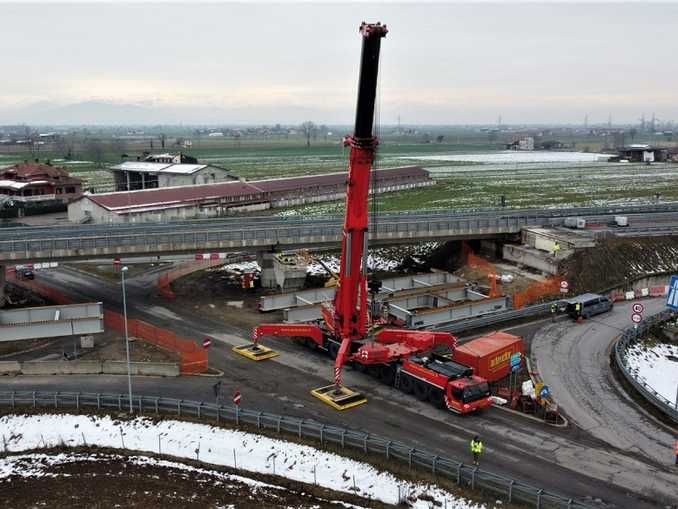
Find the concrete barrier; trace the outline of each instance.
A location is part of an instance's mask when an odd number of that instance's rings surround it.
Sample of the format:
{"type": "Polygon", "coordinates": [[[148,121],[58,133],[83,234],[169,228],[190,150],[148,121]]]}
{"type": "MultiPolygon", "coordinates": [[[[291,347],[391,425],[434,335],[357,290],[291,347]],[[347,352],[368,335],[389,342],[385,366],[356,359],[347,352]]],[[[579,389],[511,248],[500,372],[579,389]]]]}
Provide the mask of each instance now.
{"type": "MultiPolygon", "coordinates": [[[[137,376],[153,376],[176,377],[180,376],[180,367],[178,363],[139,362],[132,362],[130,365],[131,374],[137,376]]],[[[127,375],[127,363],[120,361],[104,361],[102,364],[102,372],[105,374],[116,374],[127,375]]]]}
{"type": "MultiPolygon", "coordinates": [[[[0,375],[12,374],[35,375],[59,375],[82,374],[102,374],[127,375],[127,363],[122,361],[64,360],[56,361],[30,361],[22,362],[12,361],[0,362],[0,375]]],[[[131,362],[131,373],[135,376],[153,376],[176,377],[180,376],[180,365],[176,363],[142,362],[131,362]]]]}
{"type": "Polygon", "coordinates": [[[73,361],[60,360],[58,361],[27,361],[22,363],[21,372],[25,375],[58,375],[81,374],[100,374],[102,371],[102,363],[99,361],[89,361],[85,360],[73,361]]]}
{"type": "Polygon", "coordinates": [[[17,361],[0,361],[0,375],[20,374],[21,370],[21,364],[17,361]]]}

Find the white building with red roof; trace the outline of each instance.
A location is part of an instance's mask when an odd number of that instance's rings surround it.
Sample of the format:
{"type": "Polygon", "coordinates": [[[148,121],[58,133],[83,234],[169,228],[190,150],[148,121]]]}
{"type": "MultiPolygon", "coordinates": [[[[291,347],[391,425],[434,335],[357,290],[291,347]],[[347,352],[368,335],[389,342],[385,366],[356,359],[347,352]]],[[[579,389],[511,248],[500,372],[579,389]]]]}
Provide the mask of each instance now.
{"type": "MultiPolygon", "coordinates": [[[[68,206],[69,221],[79,223],[86,222],[103,223],[161,221],[227,216],[234,213],[297,205],[308,203],[342,199],[345,195],[347,172],[339,172],[326,174],[244,182],[240,181],[222,182],[204,185],[194,185],[101,194],[87,194],[68,206]]],[[[376,192],[389,192],[431,185],[434,183],[427,171],[417,165],[407,167],[375,170],[376,192]]]]}

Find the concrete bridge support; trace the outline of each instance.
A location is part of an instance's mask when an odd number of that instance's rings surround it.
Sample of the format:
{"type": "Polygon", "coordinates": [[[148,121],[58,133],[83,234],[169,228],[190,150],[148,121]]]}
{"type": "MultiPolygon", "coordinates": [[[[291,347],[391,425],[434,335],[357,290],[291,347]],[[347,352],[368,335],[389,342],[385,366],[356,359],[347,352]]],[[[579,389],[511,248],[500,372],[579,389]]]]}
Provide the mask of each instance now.
{"type": "Polygon", "coordinates": [[[277,284],[274,265],[274,259],[275,253],[267,251],[259,251],[257,254],[257,261],[261,269],[261,286],[265,288],[270,288],[274,289],[277,288],[277,284]]]}

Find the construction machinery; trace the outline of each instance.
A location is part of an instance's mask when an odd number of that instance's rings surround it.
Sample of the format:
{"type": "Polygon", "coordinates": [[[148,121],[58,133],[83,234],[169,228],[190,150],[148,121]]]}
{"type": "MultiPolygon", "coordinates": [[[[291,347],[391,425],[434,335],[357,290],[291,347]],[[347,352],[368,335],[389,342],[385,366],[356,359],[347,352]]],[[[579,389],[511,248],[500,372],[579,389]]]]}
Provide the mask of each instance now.
{"type": "Polygon", "coordinates": [[[277,354],[272,350],[259,344],[258,339],[265,335],[293,337],[310,347],[325,350],[334,360],[334,383],[310,391],[314,396],[335,408],[341,410],[361,405],[367,401],[363,394],[341,384],[342,368],[348,361],[357,369],[375,375],[385,383],[406,389],[410,381],[416,382],[418,396],[457,412],[466,413],[491,404],[489,389],[485,380],[472,375],[472,370],[455,369],[451,360],[434,357],[433,351],[440,348],[453,349],[457,339],[449,333],[400,329],[378,329],[379,324],[372,321],[368,306],[368,291],[374,295],[379,291],[380,283],[367,277],[368,207],[370,174],[378,140],[373,135],[373,127],[379,57],[381,40],[387,33],[386,25],[363,23],[360,28],[362,39],[362,52],[354,134],[344,139],[350,149],[344,225],[338,283],[333,302],[322,306],[322,319],[316,324],[263,324],[253,328],[253,343],[235,347],[234,351],[254,360],[261,360],[277,354]]]}

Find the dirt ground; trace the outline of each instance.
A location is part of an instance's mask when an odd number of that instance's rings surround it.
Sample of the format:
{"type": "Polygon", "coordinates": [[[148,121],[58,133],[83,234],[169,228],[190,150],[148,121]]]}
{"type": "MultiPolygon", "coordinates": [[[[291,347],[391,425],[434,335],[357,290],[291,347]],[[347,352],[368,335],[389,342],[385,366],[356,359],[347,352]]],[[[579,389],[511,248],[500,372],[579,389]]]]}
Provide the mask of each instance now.
{"type": "MultiPolygon", "coordinates": [[[[188,471],[173,467],[133,463],[116,451],[115,455],[95,454],[97,461],[80,460],[60,465],[45,466],[41,477],[22,477],[16,476],[0,480],[0,497],[3,501],[2,506],[8,509],[19,509],[39,507],[100,508],[118,507],[151,509],[171,507],[198,508],[236,507],[240,509],[279,508],[307,508],[330,509],[346,507],[340,500],[362,507],[378,508],[391,507],[355,496],[331,491],[270,476],[253,476],[274,486],[253,487],[239,480],[223,479],[218,473],[230,473],[228,469],[195,464],[206,472],[188,471]]],[[[242,472],[232,472],[242,476],[242,472]]]]}
{"type": "Polygon", "coordinates": [[[614,238],[602,241],[595,247],[578,251],[570,258],[561,264],[561,272],[567,279],[573,291],[579,293],[587,291],[603,291],[613,287],[622,285],[646,274],[675,272],[678,268],[678,237],[647,237],[640,239],[634,239],[614,238]]]}
{"type": "Polygon", "coordinates": [[[264,318],[268,321],[282,321],[282,312],[276,312],[263,314],[258,311],[259,297],[271,293],[271,291],[259,288],[244,291],[224,270],[208,270],[193,273],[174,281],[171,286],[177,297],[175,301],[191,307],[202,315],[206,315],[214,319],[223,321],[237,327],[248,329],[262,322],[264,318]]]}
{"type": "MultiPolygon", "coordinates": [[[[116,332],[108,331],[94,337],[94,350],[79,350],[83,352],[78,358],[86,360],[108,360],[121,361],[126,360],[126,350],[124,338],[116,332]]],[[[134,339],[130,341],[130,359],[134,362],[165,362],[170,363],[179,362],[179,356],[175,353],[158,347],[144,341],[134,339]]]]}

